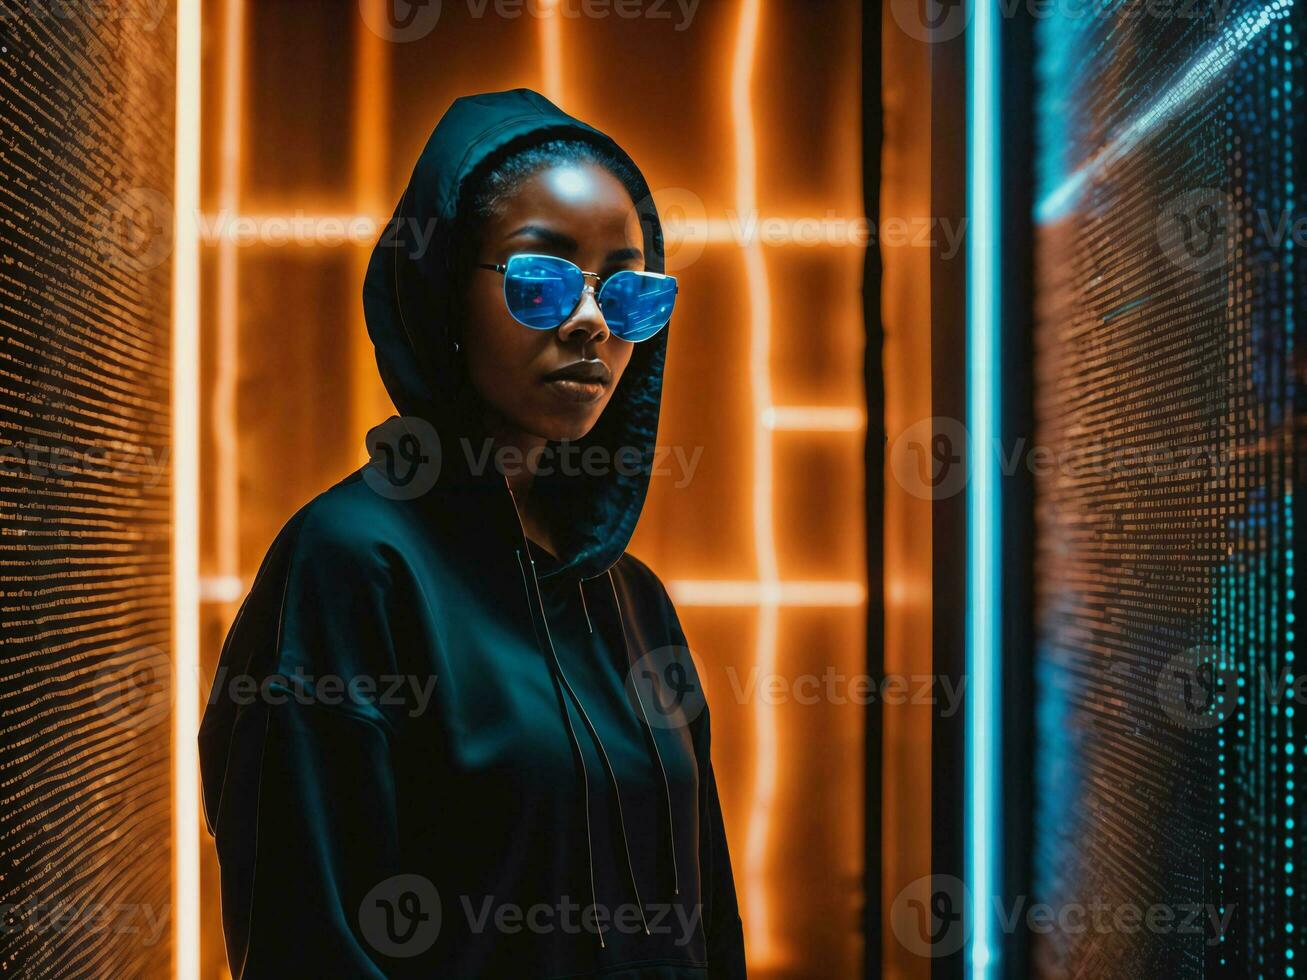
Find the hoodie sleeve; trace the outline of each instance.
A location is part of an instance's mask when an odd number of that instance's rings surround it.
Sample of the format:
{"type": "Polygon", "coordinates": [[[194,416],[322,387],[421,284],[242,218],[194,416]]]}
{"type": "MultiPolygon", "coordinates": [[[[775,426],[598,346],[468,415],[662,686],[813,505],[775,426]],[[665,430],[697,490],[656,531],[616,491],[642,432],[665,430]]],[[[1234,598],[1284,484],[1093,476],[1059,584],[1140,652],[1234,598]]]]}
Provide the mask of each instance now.
{"type": "Polygon", "coordinates": [[[263,603],[264,615],[240,615],[227,639],[207,718],[224,719],[230,733],[224,761],[217,752],[205,753],[205,731],[200,739],[206,787],[220,778],[220,794],[205,801],[220,860],[223,913],[229,963],[237,980],[298,976],[383,978],[390,972],[365,937],[359,911],[370,890],[396,873],[398,825],[391,757],[393,729],[374,699],[351,699],[340,690],[352,680],[393,669],[395,631],[388,606],[389,583],[384,561],[355,532],[309,513],[289,549],[284,580],[257,582],[250,601],[258,613],[261,589],[281,592],[280,603],[263,603]]]}
{"type": "Polygon", "coordinates": [[[741,980],[747,976],[743,933],[721,808],[712,764],[708,754],[709,728],[706,707],[703,713],[702,737],[705,748],[701,757],[700,804],[700,864],[704,904],[704,917],[710,980],[741,980]]]}
{"type": "MultiPolygon", "coordinates": [[[[695,753],[698,762],[700,793],[699,806],[700,826],[699,859],[709,973],[710,980],[738,980],[747,976],[744,938],[722,812],[711,757],[711,734],[710,711],[706,703],[692,724],[695,753]]],[[[690,648],[672,601],[659,580],[646,566],[639,565],[657,583],[662,593],[670,642],[686,650],[690,648]]]]}

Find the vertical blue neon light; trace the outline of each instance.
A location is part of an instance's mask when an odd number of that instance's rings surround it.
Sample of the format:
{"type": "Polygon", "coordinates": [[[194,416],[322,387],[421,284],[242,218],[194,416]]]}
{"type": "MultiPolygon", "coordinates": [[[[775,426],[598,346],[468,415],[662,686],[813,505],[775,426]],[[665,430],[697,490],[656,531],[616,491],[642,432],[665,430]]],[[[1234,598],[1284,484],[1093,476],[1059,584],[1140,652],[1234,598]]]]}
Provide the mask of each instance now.
{"type": "Polygon", "coordinates": [[[1000,765],[1000,566],[1001,530],[998,450],[1000,406],[999,347],[1000,290],[999,247],[999,12],[997,0],[975,0],[967,41],[967,198],[968,202],[967,355],[967,404],[972,470],[968,488],[966,661],[970,695],[967,720],[965,876],[970,895],[970,936],[966,952],[966,974],[975,980],[999,975],[1001,946],[994,909],[1000,892],[1001,826],[999,809],[1000,765]]]}

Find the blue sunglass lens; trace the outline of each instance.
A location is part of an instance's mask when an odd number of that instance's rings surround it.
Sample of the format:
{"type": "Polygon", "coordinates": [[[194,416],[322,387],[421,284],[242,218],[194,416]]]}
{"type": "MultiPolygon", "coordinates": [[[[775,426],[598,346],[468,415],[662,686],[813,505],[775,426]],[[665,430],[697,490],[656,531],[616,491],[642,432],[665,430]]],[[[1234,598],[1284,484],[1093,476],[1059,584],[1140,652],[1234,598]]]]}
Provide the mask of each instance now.
{"type": "Polygon", "coordinates": [[[580,269],[566,260],[547,256],[529,255],[515,255],[509,259],[505,273],[505,295],[508,309],[515,319],[531,329],[544,330],[555,329],[567,320],[575,310],[584,286],[584,278],[580,269]]]}
{"type": "MultiPolygon", "coordinates": [[[[577,309],[585,284],[584,274],[576,265],[564,259],[545,255],[519,254],[509,258],[505,272],[505,297],[510,314],[523,325],[535,330],[551,330],[561,326],[577,309]]],[[[644,340],[658,333],[669,321],[677,292],[675,277],[626,269],[609,277],[599,291],[598,301],[606,323],[614,336],[632,342],[644,340]]]]}
{"type": "Polygon", "coordinates": [[[677,284],[674,277],[657,274],[628,270],[616,273],[606,280],[600,292],[599,301],[606,322],[613,335],[631,342],[643,341],[656,334],[667,324],[672,312],[677,292],[677,284]]]}

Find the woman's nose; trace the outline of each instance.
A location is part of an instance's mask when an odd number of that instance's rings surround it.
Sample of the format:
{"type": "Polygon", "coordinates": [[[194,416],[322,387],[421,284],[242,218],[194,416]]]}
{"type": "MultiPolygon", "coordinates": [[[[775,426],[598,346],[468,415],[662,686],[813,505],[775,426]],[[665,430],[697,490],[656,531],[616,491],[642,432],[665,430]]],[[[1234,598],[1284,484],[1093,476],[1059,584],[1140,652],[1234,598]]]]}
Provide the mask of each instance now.
{"type": "Polygon", "coordinates": [[[579,337],[583,344],[590,342],[602,342],[608,338],[609,331],[601,311],[594,287],[588,284],[583,291],[579,305],[571,317],[558,328],[560,341],[567,343],[579,337]]]}

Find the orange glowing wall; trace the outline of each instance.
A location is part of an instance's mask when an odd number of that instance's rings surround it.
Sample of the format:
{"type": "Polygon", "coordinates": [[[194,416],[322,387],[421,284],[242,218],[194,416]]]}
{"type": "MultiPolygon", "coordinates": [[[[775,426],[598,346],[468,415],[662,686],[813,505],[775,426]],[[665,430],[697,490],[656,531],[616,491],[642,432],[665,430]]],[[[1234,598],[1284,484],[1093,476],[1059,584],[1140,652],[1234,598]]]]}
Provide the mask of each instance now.
{"type": "MultiPolygon", "coordinates": [[[[431,31],[400,42],[375,32],[388,0],[215,0],[204,5],[202,118],[200,608],[202,677],[210,677],[223,635],[275,531],[303,502],[364,460],[363,433],[390,412],[363,329],[359,290],[373,234],[334,244],[247,244],[229,232],[237,218],[331,217],[385,220],[433,124],[452,99],[467,92],[530,86],[618,138],[646,173],[667,223],[670,267],[683,281],[672,329],[659,443],[698,463],[656,477],[632,549],[659,573],[671,592],[704,673],[713,714],[715,759],[742,904],[752,974],[763,977],[848,977],[861,969],[863,716],[853,685],[866,664],[861,279],[867,231],[861,223],[860,2],[745,0],[697,4],[687,23],[680,4],[645,4],[668,17],[581,17],[578,3],[527,5],[513,18],[447,0],[431,31]]],[[[215,855],[202,839],[201,974],[224,977],[215,855]]]]}
{"type": "MultiPolygon", "coordinates": [[[[887,448],[884,481],[884,669],[886,676],[923,677],[932,674],[932,490],[920,469],[932,432],[931,345],[931,248],[922,246],[915,229],[930,228],[939,235],[931,216],[931,46],[900,29],[890,3],[883,10],[881,229],[883,352],[887,448]],[[913,229],[913,234],[889,235],[893,227],[913,229]]],[[[908,884],[931,873],[932,704],[907,702],[882,704],[882,860],[881,876],[882,942],[881,977],[926,979],[931,974],[931,960],[900,942],[890,916],[903,902],[908,884]]]]}

